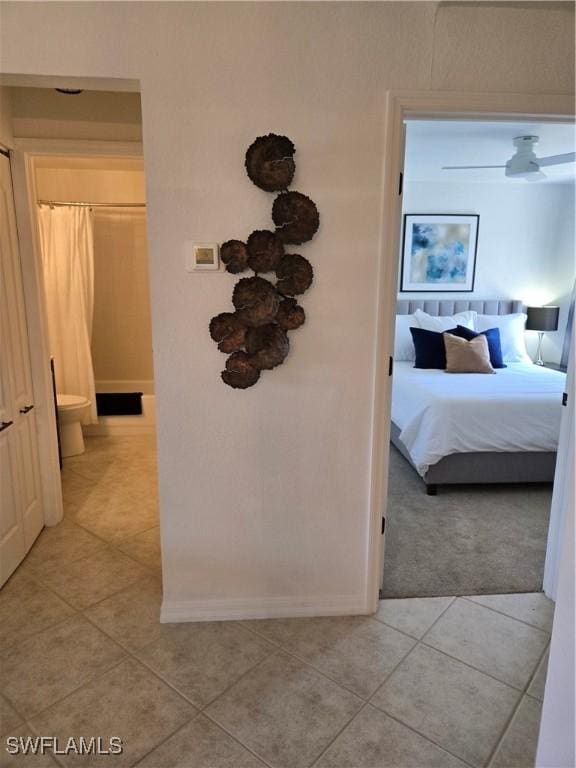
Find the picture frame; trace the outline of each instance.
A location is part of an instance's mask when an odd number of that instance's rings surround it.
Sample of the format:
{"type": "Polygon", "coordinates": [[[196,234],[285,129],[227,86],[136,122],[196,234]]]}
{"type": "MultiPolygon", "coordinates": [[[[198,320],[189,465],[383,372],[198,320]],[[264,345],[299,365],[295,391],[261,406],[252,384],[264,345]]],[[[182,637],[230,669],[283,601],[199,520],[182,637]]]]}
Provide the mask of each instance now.
{"type": "Polygon", "coordinates": [[[220,265],[219,260],[219,247],[217,243],[195,243],[192,247],[192,266],[193,270],[218,270],[220,265]]]}
{"type": "Polygon", "coordinates": [[[400,292],[451,292],[468,293],[474,291],[479,224],[479,214],[405,214],[403,228],[400,292]]]}

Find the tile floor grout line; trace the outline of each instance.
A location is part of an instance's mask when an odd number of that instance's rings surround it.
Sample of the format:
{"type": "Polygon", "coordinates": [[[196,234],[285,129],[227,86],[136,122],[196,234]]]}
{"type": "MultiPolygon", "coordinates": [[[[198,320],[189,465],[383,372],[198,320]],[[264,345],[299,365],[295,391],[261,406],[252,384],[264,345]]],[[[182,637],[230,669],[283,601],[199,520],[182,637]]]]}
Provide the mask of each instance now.
{"type": "MultiPolygon", "coordinates": [[[[398,664],[386,679],[373,694],[368,702],[373,707],[390,717],[442,749],[463,762],[471,768],[478,768],[465,759],[453,753],[445,747],[433,741],[430,737],[419,731],[416,728],[375,704],[373,700],[377,693],[388,681],[401,664],[398,664]]],[[[454,597],[425,633],[404,658],[403,661],[410,655],[415,652],[418,647],[422,646],[441,653],[453,661],[463,664],[477,673],[484,674],[499,683],[505,685],[519,694],[519,690],[478,669],[429,645],[424,642],[424,638],[439,620],[442,616],[455,601],[458,597],[454,597]]],[[[523,695],[520,695],[517,702],[513,708],[514,712],[523,695]]],[[[498,746],[500,740],[498,739],[495,746],[498,746]]]]}
{"type": "Polygon", "coordinates": [[[533,694],[527,692],[523,695],[526,697],[537,703],[541,706],[543,705],[543,700],[542,700],[538,698],[533,694]]]}
{"type": "Polygon", "coordinates": [[[180,725],[163,738],[149,750],[148,750],[143,754],[134,762],[132,762],[128,768],[134,768],[141,763],[158,748],[164,744],[173,737],[199,717],[201,713],[197,710],[189,720],[180,725]]]}
{"type": "MultiPolygon", "coordinates": [[[[33,573],[27,572],[22,575],[31,580],[36,584],[61,600],[69,607],[77,613],[81,613],[106,600],[133,586],[141,580],[139,576],[132,582],[107,596],[96,601],[83,608],[78,608],[71,603],[68,599],[63,596],[53,587],[45,581],[45,576],[37,575],[33,573]]],[[[153,578],[157,581],[158,575],[155,569],[150,566],[145,564],[119,549],[105,540],[98,539],[110,548],[118,550],[118,552],[148,571],[147,578],[153,578]]],[[[86,555],[70,562],[70,564],[77,563],[83,560],[91,559],[96,554],[103,550],[99,549],[89,553],[86,555]]],[[[48,575],[58,569],[58,565],[48,571],[48,575]]],[[[83,527],[75,523],[79,527],[83,527]]]]}
{"type": "MultiPolygon", "coordinates": [[[[132,555],[128,553],[121,550],[113,545],[110,545],[114,548],[121,554],[130,559],[134,562],[152,572],[156,573],[153,567],[140,561],[132,555]]],[[[148,529],[151,530],[153,529],[148,529]]]]}
{"type": "MultiPolygon", "coordinates": [[[[2,697],[7,701],[9,705],[16,713],[22,721],[27,722],[27,718],[14,704],[11,698],[7,696],[4,690],[2,690],[2,697]]],[[[4,735],[2,738],[5,739],[4,735]]]]}
{"type": "Polygon", "coordinates": [[[455,596],[453,596],[449,603],[426,630],[423,634],[418,640],[418,642],[422,642],[422,641],[426,636],[436,625],[449,609],[455,603],[458,598],[455,596]]]}
{"type": "Polygon", "coordinates": [[[244,749],[254,756],[268,768],[275,768],[261,755],[252,748],[244,743],[234,734],[230,731],[212,715],[206,711],[202,711],[200,714],[210,720],[210,722],[220,729],[244,749]]]}
{"type": "Polygon", "coordinates": [[[407,660],[410,655],[415,652],[416,648],[421,644],[418,640],[414,645],[402,658],[394,667],[368,699],[368,703],[372,703],[372,701],[376,695],[380,690],[390,679],[404,661],[407,660]]]}
{"type": "MultiPolygon", "coordinates": [[[[43,715],[54,706],[59,705],[71,696],[100,679],[127,661],[130,660],[141,665],[163,684],[170,688],[182,699],[195,710],[191,718],[183,725],[187,724],[201,713],[201,709],[187,698],[185,695],[151,669],[137,657],[125,649],[121,646],[118,647],[124,652],[124,656],[117,662],[102,672],[95,675],[70,692],[60,699],[53,702],[47,707],[35,714],[29,718],[23,718],[27,724],[33,725],[32,720],[43,715]]],[[[117,645],[120,645],[109,635],[103,633],[117,645]]]]}
{"type": "MultiPolygon", "coordinates": [[[[86,617],[89,622],[122,649],[125,653],[125,657],[122,661],[130,659],[136,662],[148,671],[159,681],[171,689],[188,704],[192,706],[199,714],[203,709],[193,702],[181,691],[173,684],[162,676],[145,662],[144,660],[137,656],[135,652],[128,649],[123,646],[108,633],[96,625],[93,621],[86,617]]],[[[108,670],[103,674],[107,674],[108,670]]]]}
{"type": "Polygon", "coordinates": [[[206,704],[199,708],[203,714],[207,714],[207,709],[227,693],[232,688],[250,673],[256,670],[260,666],[275,656],[279,655],[279,649],[274,649],[262,659],[244,672],[233,682],[228,685],[206,704]]]}
{"type": "Polygon", "coordinates": [[[371,702],[367,702],[367,704],[411,731],[427,741],[450,755],[471,768],[480,768],[478,766],[448,749],[435,741],[429,736],[418,730],[412,725],[402,720],[397,716],[379,707],[371,702]]]}
{"type": "MultiPolygon", "coordinates": [[[[418,642],[420,642],[425,635],[430,631],[455,601],[457,597],[452,596],[449,602],[432,623],[425,631],[421,637],[415,637],[409,634],[405,631],[397,628],[381,619],[376,618],[376,614],[371,615],[375,620],[405,635],[418,642]]],[[[429,599],[427,598],[402,598],[405,599],[429,599]]],[[[383,599],[378,602],[383,602],[386,598],[383,599]]]]}
{"type": "MultiPolygon", "coordinates": [[[[61,598],[74,612],[73,614],[29,637],[33,637],[74,619],[81,617],[113,643],[122,651],[124,655],[120,660],[104,670],[93,675],[79,686],[65,695],[65,696],[53,702],[47,707],[31,717],[37,717],[56,704],[60,703],[74,693],[90,683],[107,674],[113,669],[124,661],[126,661],[126,657],[130,652],[125,648],[114,638],[104,631],[80,611],[61,598]]],[[[33,718],[23,715],[14,705],[11,698],[6,695],[5,691],[1,691],[3,696],[22,719],[24,719],[27,723],[33,718]]],[[[30,638],[27,637],[23,642],[30,638]]]]}
{"type": "MultiPolygon", "coordinates": [[[[536,629],[550,636],[551,634],[551,629],[547,630],[516,617],[497,609],[471,599],[469,597],[482,597],[482,594],[477,596],[462,596],[459,598],[480,607],[485,608],[499,615],[504,616],[534,629],[536,629]]],[[[534,593],[505,593],[506,595],[513,594],[545,594],[543,593],[534,593]]]]}
{"type": "MultiPolygon", "coordinates": [[[[522,692],[525,688],[520,688],[508,682],[501,679],[490,673],[473,666],[473,665],[457,657],[426,642],[426,637],[440,619],[443,614],[441,614],[429,628],[418,642],[426,647],[441,653],[451,659],[459,662],[478,672],[484,674],[502,684],[506,685],[514,690],[522,692]]],[[[543,656],[550,643],[550,638],[544,650],[541,654],[537,663],[530,675],[530,680],[536,672],[543,656]]],[[[455,597],[448,607],[444,610],[444,614],[452,604],[460,598],[455,597]]],[[[549,634],[544,632],[541,630],[545,634],[549,634]]]]}
{"type": "Polygon", "coordinates": [[[369,705],[369,701],[363,701],[362,705],[343,726],[314,760],[308,764],[307,768],[315,768],[318,764],[318,763],[335,742],[353,722],[369,705]]]}
{"type": "MultiPolygon", "coordinates": [[[[33,725],[31,721],[26,720],[26,726],[32,731],[33,735],[38,736],[42,735],[39,730],[33,725]]],[[[55,754],[51,754],[50,756],[57,766],[60,766],[60,768],[67,768],[64,762],[58,758],[62,756],[56,756],[55,754]]]]}
{"type": "Polygon", "coordinates": [[[459,658],[422,640],[421,639],[420,644],[427,648],[437,652],[452,660],[464,665],[469,668],[492,679],[493,680],[521,694],[525,690],[507,681],[505,681],[486,671],[474,666],[470,663],[459,658]]]}
{"type": "MultiPolygon", "coordinates": [[[[10,651],[19,643],[24,643],[48,630],[55,628],[68,620],[72,619],[74,615],[78,615],[81,613],[76,609],[72,609],[74,613],[42,628],[12,642],[8,645],[0,648],[0,659],[3,657],[4,653],[10,651]]],[[[68,608],[73,608],[65,601],[63,601],[68,608]]]]}
{"type": "MultiPolygon", "coordinates": [[[[500,747],[511,728],[515,717],[523,702],[527,695],[526,689],[519,698],[514,707],[509,717],[506,721],[504,726],[494,747],[484,764],[488,768],[492,763],[500,747]]],[[[536,668],[537,670],[539,663],[536,668]]]]}
{"type": "Polygon", "coordinates": [[[544,658],[550,647],[550,640],[549,640],[542,652],[539,658],[535,668],[530,678],[526,684],[524,691],[527,695],[528,689],[532,683],[544,658]]]}
{"type": "MultiPolygon", "coordinates": [[[[451,751],[444,746],[436,742],[429,736],[418,730],[412,725],[404,721],[397,716],[382,708],[372,701],[380,689],[383,688],[400,666],[419,646],[430,647],[425,645],[420,639],[413,647],[394,668],[366,703],[386,715],[446,752],[472,768],[478,768],[467,760],[451,751]]],[[[472,667],[474,671],[478,672],[480,671],[472,667]]],[[[457,659],[452,660],[459,661],[457,659]]]]}
{"type": "Polygon", "coordinates": [[[124,587],[117,592],[102,598],[97,601],[78,611],[80,614],[85,615],[87,611],[89,611],[105,602],[109,599],[118,597],[122,593],[142,584],[145,581],[154,581],[162,589],[162,585],[157,576],[152,571],[150,574],[145,575],[143,579],[140,579],[129,584],[124,587]]]}
{"type": "Polygon", "coordinates": [[[77,613],[84,616],[84,612],[93,606],[98,604],[104,600],[117,595],[126,588],[133,585],[138,582],[136,580],[101,599],[82,608],[79,608],[75,606],[66,598],[61,595],[53,588],[45,584],[40,583],[40,585],[45,587],[50,592],[58,597],[77,613]]]}
{"type": "Polygon", "coordinates": [[[92,683],[108,674],[126,661],[126,657],[124,656],[103,671],[91,676],[85,680],[78,686],[60,698],[56,699],[50,704],[32,715],[27,717],[26,721],[33,724],[33,720],[45,715],[52,707],[62,704],[67,699],[92,683]]]}
{"type": "MultiPolygon", "coordinates": [[[[65,565],[77,563],[91,556],[99,550],[95,546],[95,548],[69,561],[65,565]]],[[[42,575],[30,570],[24,570],[22,573],[40,583],[41,583],[42,575]]],[[[54,566],[49,566],[47,570],[48,575],[51,572],[62,568],[62,562],[58,565],[54,566]]],[[[102,549],[101,545],[105,543],[100,539],[97,540],[98,548],[102,549]]],[[[91,533],[75,523],[73,525],[88,533],[91,533]]],[[[56,527],[65,522],[65,517],[63,519],[56,527]]],[[[66,526],[71,522],[67,521],[66,526]]],[[[42,567],[46,568],[46,566],[42,567]]]]}
{"type": "Polygon", "coordinates": [[[159,522],[158,522],[148,528],[126,537],[118,540],[115,544],[117,546],[122,543],[129,541],[142,535],[156,528],[160,529],[159,522]]]}
{"type": "Polygon", "coordinates": [[[509,717],[505,722],[503,729],[500,733],[494,746],[483,764],[483,767],[488,768],[492,765],[494,759],[512,725],[512,724],[525,696],[521,696],[515,705],[509,717]]]}
{"type": "MultiPolygon", "coordinates": [[[[90,534],[106,545],[119,549],[116,544],[116,541],[111,541],[102,537],[100,534],[87,527],[80,522],[73,515],[69,520],[86,532],[90,534]]],[[[159,526],[159,522],[157,522],[148,528],[139,531],[132,535],[135,537],[147,532],[159,526]]],[[[117,540],[121,542],[128,540],[133,537],[128,537],[117,540]]],[[[64,512],[63,521],[68,513],[64,512]]],[[[120,550],[123,554],[127,554],[120,550]]]]}
{"type": "Polygon", "coordinates": [[[275,641],[271,641],[265,636],[248,627],[244,627],[259,637],[273,643],[277,650],[293,658],[302,664],[312,669],[323,677],[344,690],[358,698],[365,703],[369,701],[365,696],[350,688],[346,685],[332,677],[325,671],[316,666],[311,662],[298,654],[292,650],[289,650],[275,641]]]}
{"type": "MultiPolygon", "coordinates": [[[[247,670],[239,677],[216,696],[204,705],[199,705],[194,702],[171,682],[152,667],[143,659],[133,653],[132,657],[141,664],[163,683],[171,688],[181,696],[185,701],[193,706],[200,713],[204,713],[206,709],[210,706],[219,698],[223,695],[246,675],[255,669],[265,661],[275,655],[275,653],[269,654],[247,670]]],[[[153,643],[145,645],[146,648],[153,643]]],[[[144,646],[142,648],[138,650],[144,650],[144,646]]]]}

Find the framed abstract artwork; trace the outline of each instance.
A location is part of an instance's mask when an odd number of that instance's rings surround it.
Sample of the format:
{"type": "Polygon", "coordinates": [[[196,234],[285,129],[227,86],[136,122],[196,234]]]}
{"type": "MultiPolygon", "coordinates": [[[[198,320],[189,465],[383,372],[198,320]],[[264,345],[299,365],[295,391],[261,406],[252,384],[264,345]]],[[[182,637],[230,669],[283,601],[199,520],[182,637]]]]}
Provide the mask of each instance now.
{"type": "Polygon", "coordinates": [[[479,220],[479,215],[435,214],[404,214],[403,242],[400,292],[473,292],[474,286],[479,220]]]}

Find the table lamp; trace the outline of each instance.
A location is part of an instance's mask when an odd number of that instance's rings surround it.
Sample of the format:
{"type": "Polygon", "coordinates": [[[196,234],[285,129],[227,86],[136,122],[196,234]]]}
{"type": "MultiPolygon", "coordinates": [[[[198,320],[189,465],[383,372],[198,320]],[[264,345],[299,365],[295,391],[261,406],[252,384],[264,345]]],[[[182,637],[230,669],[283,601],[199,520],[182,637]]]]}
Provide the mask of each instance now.
{"type": "Polygon", "coordinates": [[[526,330],[538,331],[538,337],[537,359],[534,361],[536,365],[544,365],[541,352],[542,342],[545,331],[546,332],[556,331],[558,327],[559,310],[559,306],[545,306],[541,307],[527,307],[527,313],[526,330]]]}

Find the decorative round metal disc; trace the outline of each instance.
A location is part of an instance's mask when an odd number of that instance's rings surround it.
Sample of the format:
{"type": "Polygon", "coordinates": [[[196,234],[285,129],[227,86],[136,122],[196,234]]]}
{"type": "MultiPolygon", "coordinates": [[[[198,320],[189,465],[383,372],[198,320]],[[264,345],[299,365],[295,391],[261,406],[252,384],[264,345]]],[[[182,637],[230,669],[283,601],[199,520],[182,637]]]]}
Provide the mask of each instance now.
{"type": "Polygon", "coordinates": [[[315,203],[304,194],[294,191],[289,191],[278,195],[273,203],[272,218],[277,228],[277,233],[285,244],[300,244],[311,240],[319,227],[319,214],[315,203]]]}
{"type": "Polygon", "coordinates": [[[220,256],[222,261],[226,266],[227,271],[233,274],[241,273],[248,267],[248,251],[245,243],[238,240],[230,240],[222,244],[220,251],[220,256]]]}
{"type": "Polygon", "coordinates": [[[238,312],[238,316],[242,323],[248,326],[259,326],[272,322],[279,308],[280,298],[273,284],[261,277],[256,276],[249,278],[243,278],[237,283],[233,291],[232,301],[238,312]]]}
{"type": "Polygon", "coordinates": [[[255,185],[268,192],[284,190],[291,184],[295,170],[295,164],[293,158],[295,147],[291,140],[284,136],[270,134],[266,136],[258,137],[247,150],[245,164],[248,176],[255,185]]]}
{"type": "Polygon", "coordinates": [[[249,237],[247,242],[248,260],[248,266],[257,273],[274,271],[278,265],[284,253],[284,246],[282,241],[276,233],[266,230],[255,230],[249,237]]]}
{"type": "Polygon", "coordinates": [[[297,302],[295,298],[286,298],[281,301],[275,320],[278,325],[286,331],[295,329],[304,324],[306,318],[304,310],[297,302]]]}
{"type": "Polygon", "coordinates": [[[270,324],[256,328],[251,328],[247,331],[246,340],[246,350],[250,356],[250,361],[254,366],[260,370],[265,369],[271,369],[281,364],[286,357],[289,351],[289,341],[286,332],[279,326],[275,324],[270,324]]]}
{"type": "Polygon", "coordinates": [[[276,271],[278,282],[276,287],[279,293],[289,296],[292,296],[304,293],[309,287],[313,280],[313,270],[309,261],[300,255],[296,254],[286,254],[281,261],[276,271]]]}
{"type": "Polygon", "coordinates": [[[223,381],[228,385],[234,388],[244,389],[253,386],[258,380],[260,376],[260,370],[251,363],[248,355],[242,350],[231,355],[226,362],[226,368],[221,374],[223,381]]]}

